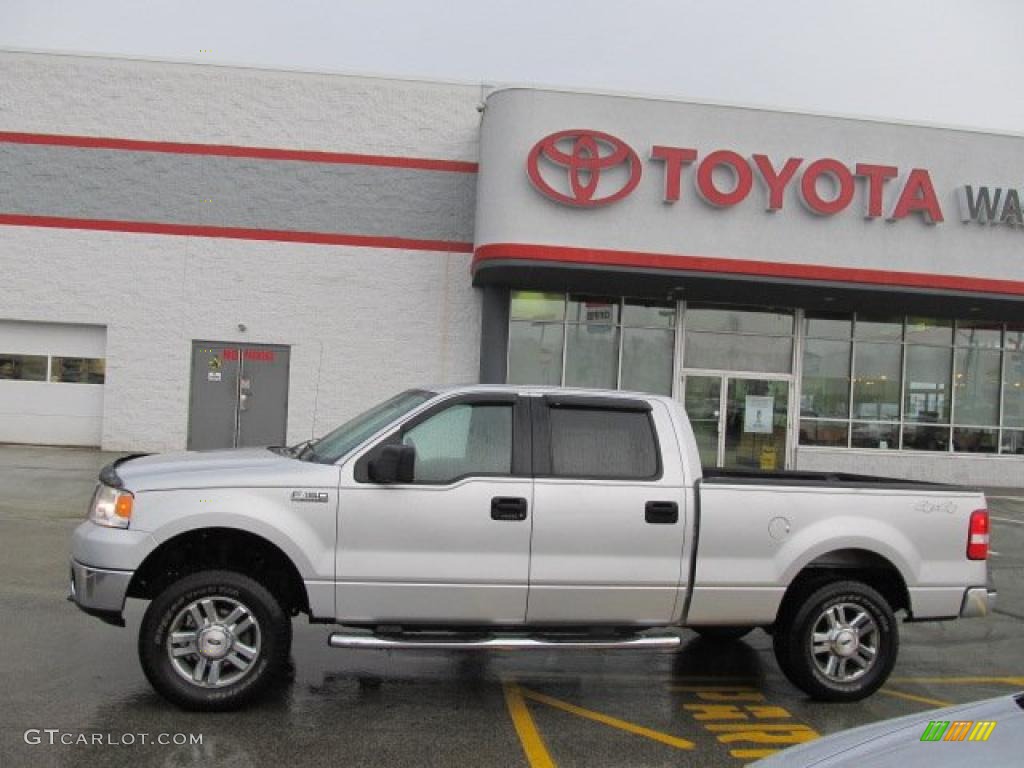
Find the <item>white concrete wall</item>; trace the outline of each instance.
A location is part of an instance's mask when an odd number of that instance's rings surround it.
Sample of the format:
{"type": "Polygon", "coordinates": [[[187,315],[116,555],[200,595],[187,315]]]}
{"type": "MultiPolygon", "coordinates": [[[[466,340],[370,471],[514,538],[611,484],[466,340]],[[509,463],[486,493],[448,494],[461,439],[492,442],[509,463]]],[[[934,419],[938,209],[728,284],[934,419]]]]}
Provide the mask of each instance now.
{"type": "MultiPolygon", "coordinates": [[[[469,254],[0,226],[0,271],[4,285],[0,319],[99,324],[107,327],[107,365],[102,446],[111,450],[170,450],[186,446],[191,339],[202,339],[292,345],[288,437],[293,442],[323,432],[377,400],[407,386],[477,380],[480,299],[470,284],[469,254]]],[[[471,86],[82,57],[0,53],[0,130],[350,152],[476,161],[480,89],[471,86]]]]}
{"type": "Polygon", "coordinates": [[[800,470],[854,473],[896,478],[904,478],[929,482],[949,483],[983,487],[1024,487],[1024,458],[1017,456],[970,455],[911,451],[878,451],[798,447],[797,452],[796,468],[800,470]]]}

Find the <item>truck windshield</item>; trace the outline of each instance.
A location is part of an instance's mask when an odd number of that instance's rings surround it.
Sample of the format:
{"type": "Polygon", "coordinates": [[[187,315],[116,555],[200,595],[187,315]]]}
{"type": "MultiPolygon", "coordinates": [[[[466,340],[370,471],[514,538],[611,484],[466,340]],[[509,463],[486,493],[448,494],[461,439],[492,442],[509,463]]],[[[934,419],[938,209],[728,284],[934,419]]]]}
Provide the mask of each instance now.
{"type": "Polygon", "coordinates": [[[315,442],[305,456],[311,461],[323,463],[333,463],[385,426],[435,396],[435,393],[422,390],[409,390],[399,394],[392,398],[375,406],[352,419],[315,442]]]}

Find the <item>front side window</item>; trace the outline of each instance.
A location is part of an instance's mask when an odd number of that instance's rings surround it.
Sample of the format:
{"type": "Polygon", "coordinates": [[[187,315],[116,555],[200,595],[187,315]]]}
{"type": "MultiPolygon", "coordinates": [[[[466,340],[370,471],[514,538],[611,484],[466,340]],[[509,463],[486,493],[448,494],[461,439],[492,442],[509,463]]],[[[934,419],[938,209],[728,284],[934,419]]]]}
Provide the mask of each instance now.
{"type": "Polygon", "coordinates": [[[552,474],[561,477],[578,477],[598,479],[626,479],[645,480],[654,479],[660,473],[656,438],[649,414],[643,411],[626,411],[590,408],[556,407],[550,409],[552,474]]]}
{"type": "Polygon", "coordinates": [[[442,410],[406,431],[402,438],[403,444],[415,446],[414,484],[447,484],[470,475],[509,475],[512,469],[513,404],[479,404],[461,403],[442,410]]]}

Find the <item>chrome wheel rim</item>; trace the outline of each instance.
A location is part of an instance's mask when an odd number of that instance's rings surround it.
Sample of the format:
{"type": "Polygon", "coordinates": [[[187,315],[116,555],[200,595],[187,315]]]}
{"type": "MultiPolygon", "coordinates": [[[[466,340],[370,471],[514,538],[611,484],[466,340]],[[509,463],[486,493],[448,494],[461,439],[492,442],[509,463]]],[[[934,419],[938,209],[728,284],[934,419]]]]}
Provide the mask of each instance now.
{"type": "Polygon", "coordinates": [[[178,612],[171,624],[166,644],[166,650],[172,666],[179,675],[193,685],[204,688],[222,688],[238,682],[253,670],[261,650],[261,633],[259,625],[251,610],[241,602],[228,597],[212,596],[193,601],[178,612]]]}
{"type": "Polygon", "coordinates": [[[857,680],[868,672],[877,661],[880,639],[879,629],[872,614],[861,606],[853,603],[839,603],[825,608],[813,625],[811,637],[811,654],[818,672],[832,682],[847,683],[857,680]]]}

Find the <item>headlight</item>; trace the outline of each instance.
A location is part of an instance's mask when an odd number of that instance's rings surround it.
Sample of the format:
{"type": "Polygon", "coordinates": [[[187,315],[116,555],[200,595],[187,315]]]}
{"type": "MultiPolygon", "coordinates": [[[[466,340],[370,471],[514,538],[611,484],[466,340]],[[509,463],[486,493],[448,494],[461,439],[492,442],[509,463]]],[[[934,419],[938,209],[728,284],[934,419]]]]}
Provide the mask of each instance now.
{"type": "Polygon", "coordinates": [[[128,528],[133,506],[133,495],[127,491],[115,489],[101,483],[97,487],[93,497],[88,516],[91,521],[97,524],[109,527],[128,528]]]}

